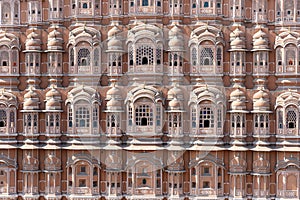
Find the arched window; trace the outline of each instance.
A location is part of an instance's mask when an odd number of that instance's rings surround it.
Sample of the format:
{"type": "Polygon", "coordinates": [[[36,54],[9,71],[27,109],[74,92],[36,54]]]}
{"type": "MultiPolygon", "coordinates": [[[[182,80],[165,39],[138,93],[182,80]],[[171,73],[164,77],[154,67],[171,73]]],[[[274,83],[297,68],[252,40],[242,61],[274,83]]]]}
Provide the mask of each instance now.
{"type": "Polygon", "coordinates": [[[286,126],[289,130],[290,129],[296,128],[297,117],[296,110],[290,109],[288,109],[286,115],[286,126]]]}
{"type": "Polygon", "coordinates": [[[74,50],[72,47],[70,50],[70,65],[73,66],[74,66],[74,50]]]}
{"type": "Polygon", "coordinates": [[[197,65],[197,50],[194,46],[192,49],[191,55],[192,53],[191,59],[192,57],[191,61],[192,59],[192,65],[195,66],[197,65]]]}

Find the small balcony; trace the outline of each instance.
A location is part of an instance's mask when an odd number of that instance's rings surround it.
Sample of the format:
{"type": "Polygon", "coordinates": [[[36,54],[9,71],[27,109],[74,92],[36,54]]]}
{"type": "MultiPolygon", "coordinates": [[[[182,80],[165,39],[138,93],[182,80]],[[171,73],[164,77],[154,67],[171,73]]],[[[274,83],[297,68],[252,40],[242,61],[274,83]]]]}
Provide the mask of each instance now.
{"type": "Polygon", "coordinates": [[[90,195],[99,194],[99,190],[98,187],[92,187],[94,188],[86,187],[68,187],[68,194],[86,195],[90,195]]]}

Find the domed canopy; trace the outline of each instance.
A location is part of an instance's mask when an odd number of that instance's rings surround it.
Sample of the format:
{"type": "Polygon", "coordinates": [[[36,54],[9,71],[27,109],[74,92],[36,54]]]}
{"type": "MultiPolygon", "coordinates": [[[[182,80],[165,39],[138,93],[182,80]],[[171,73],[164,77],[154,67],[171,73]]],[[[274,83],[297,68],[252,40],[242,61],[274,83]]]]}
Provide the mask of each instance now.
{"type": "Polygon", "coordinates": [[[262,89],[261,89],[253,95],[253,108],[254,112],[257,111],[269,111],[270,109],[270,103],[269,94],[265,91],[262,89]]]}
{"type": "Polygon", "coordinates": [[[269,94],[268,93],[261,89],[253,95],[253,99],[256,100],[261,98],[265,99],[269,99],[269,94]]]}
{"type": "Polygon", "coordinates": [[[116,26],[112,27],[108,32],[108,38],[114,37],[121,32],[119,28],[116,26]]]}
{"type": "Polygon", "coordinates": [[[181,112],[183,110],[182,107],[182,102],[180,102],[176,97],[170,101],[169,104],[169,112],[181,112]]]}
{"type": "Polygon", "coordinates": [[[168,44],[170,49],[170,51],[184,51],[184,45],[183,40],[176,36],[174,36],[169,42],[168,44]]]}
{"type": "Polygon", "coordinates": [[[270,103],[262,98],[261,98],[257,100],[256,100],[253,105],[253,109],[256,110],[265,110],[263,111],[269,110],[270,106],[270,103]]]}
{"type": "Polygon", "coordinates": [[[177,98],[179,100],[183,100],[184,98],[182,89],[178,87],[176,85],[168,91],[167,95],[167,99],[171,100],[175,98],[177,98]]]}
{"type": "Polygon", "coordinates": [[[30,87],[28,92],[24,95],[24,103],[23,110],[39,110],[39,103],[40,105],[39,95],[35,92],[33,87],[30,87]]]}
{"type": "Polygon", "coordinates": [[[106,99],[109,100],[113,98],[118,99],[122,99],[122,95],[121,91],[118,87],[114,86],[108,90],[106,94],[106,99]]]}
{"type": "Polygon", "coordinates": [[[106,106],[107,108],[106,112],[123,112],[122,106],[123,102],[123,100],[118,100],[114,98],[113,98],[108,101],[106,106]]]}
{"type": "Polygon", "coordinates": [[[244,32],[239,29],[239,27],[237,27],[230,35],[230,42],[231,40],[230,44],[231,50],[230,48],[231,52],[233,50],[245,50],[246,46],[244,32]]]}
{"type": "Polygon", "coordinates": [[[47,44],[48,50],[62,50],[63,48],[63,41],[62,34],[56,29],[55,29],[49,33],[48,38],[48,42],[47,44]]]}
{"type": "Polygon", "coordinates": [[[170,28],[169,34],[169,38],[171,38],[177,35],[181,35],[182,33],[181,29],[176,25],[171,29],[170,28]]]}
{"type": "Polygon", "coordinates": [[[242,101],[241,99],[238,99],[234,100],[231,104],[231,109],[234,110],[246,110],[246,105],[245,101],[242,101]]]}
{"type": "Polygon", "coordinates": [[[258,32],[253,35],[253,51],[264,50],[269,50],[269,43],[267,34],[260,29],[258,32]]]}
{"type": "Polygon", "coordinates": [[[26,50],[39,51],[41,50],[41,41],[38,34],[35,31],[35,29],[32,30],[34,31],[29,34],[28,35],[26,40],[25,45],[26,50]]]}
{"type": "Polygon", "coordinates": [[[112,37],[108,42],[107,44],[108,46],[108,51],[123,51],[123,45],[121,40],[116,37],[112,37]]]}
{"type": "Polygon", "coordinates": [[[237,99],[244,98],[245,98],[245,93],[239,88],[237,88],[237,89],[232,92],[231,92],[230,96],[230,100],[232,100],[232,101],[237,99]]]}

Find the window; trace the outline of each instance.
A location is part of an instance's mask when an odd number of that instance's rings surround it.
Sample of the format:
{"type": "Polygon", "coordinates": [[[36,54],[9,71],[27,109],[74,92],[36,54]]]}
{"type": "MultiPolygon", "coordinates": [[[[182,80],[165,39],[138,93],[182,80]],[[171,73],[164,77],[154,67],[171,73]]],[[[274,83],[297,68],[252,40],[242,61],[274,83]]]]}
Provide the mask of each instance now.
{"type": "Polygon", "coordinates": [[[203,184],[203,188],[210,188],[210,182],[206,181],[204,181],[203,184]]]}
{"type": "Polygon", "coordinates": [[[205,107],[200,109],[199,118],[199,128],[210,128],[214,127],[214,114],[211,108],[207,107],[205,107]]]}
{"type": "Polygon", "coordinates": [[[204,48],[201,50],[200,59],[200,65],[213,65],[213,58],[214,60],[213,50],[210,48],[204,48]]]}
{"type": "Polygon", "coordinates": [[[208,167],[204,167],[203,170],[203,176],[210,176],[210,168],[208,167]]]}
{"type": "Polygon", "coordinates": [[[153,48],[149,46],[143,45],[139,47],[138,46],[137,51],[136,64],[139,65],[153,65],[153,60],[154,62],[153,57],[154,59],[153,54],[153,48]]]}
{"type": "Polygon", "coordinates": [[[90,59],[91,61],[90,55],[90,51],[88,49],[84,48],[82,50],[81,48],[78,52],[78,65],[81,66],[89,66],[90,64],[90,59]]]}
{"type": "Polygon", "coordinates": [[[2,110],[0,110],[0,127],[6,127],[7,125],[7,118],[6,111],[2,110]]]}
{"type": "Polygon", "coordinates": [[[283,113],[281,107],[280,110],[279,108],[277,112],[278,122],[278,128],[281,129],[283,128],[283,113]]]}
{"type": "Polygon", "coordinates": [[[86,173],[86,167],[84,166],[80,166],[80,173],[86,173]]]}
{"type": "Polygon", "coordinates": [[[195,66],[197,65],[197,49],[196,48],[192,48],[192,65],[195,66]]]}
{"type": "Polygon", "coordinates": [[[205,1],[207,2],[204,2],[204,6],[202,7],[206,8],[209,7],[209,2],[205,1]]]}
{"type": "Polygon", "coordinates": [[[86,180],[84,179],[80,179],[79,182],[79,187],[86,187],[86,180]]]}
{"type": "Polygon", "coordinates": [[[148,105],[144,104],[139,106],[135,109],[136,119],[136,125],[139,126],[152,126],[153,124],[153,109],[148,105]]]}
{"type": "Polygon", "coordinates": [[[286,119],[286,126],[289,130],[290,129],[296,128],[297,115],[295,111],[296,110],[287,110],[286,119]]]}
{"type": "Polygon", "coordinates": [[[148,0],[142,0],[142,6],[149,6],[149,4],[148,0]]]}
{"type": "Polygon", "coordinates": [[[90,114],[89,110],[85,107],[79,107],[76,111],[76,127],[89,127],[90,114]]]}
{"type": "Polygon", "coordinates": [[[192,115],[191,119],[192,123],[192,128],[196,128],[196,110],[193,106],[191,114],[192,115]]]}

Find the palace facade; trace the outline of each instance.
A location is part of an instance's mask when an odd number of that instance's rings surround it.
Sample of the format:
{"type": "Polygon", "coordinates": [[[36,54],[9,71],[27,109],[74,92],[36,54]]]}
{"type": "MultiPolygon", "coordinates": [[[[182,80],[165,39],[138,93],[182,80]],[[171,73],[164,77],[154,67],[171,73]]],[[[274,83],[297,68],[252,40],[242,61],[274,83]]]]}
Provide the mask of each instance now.
{"type": "Polygon", "coordinates": [[[0,199],[49,200],[96,200],[100,199],[123,200],[164,200],[201,200],[283,200],[300,199],[300,5],[300,0],[47,0],[0,0],[0,199]]]}

